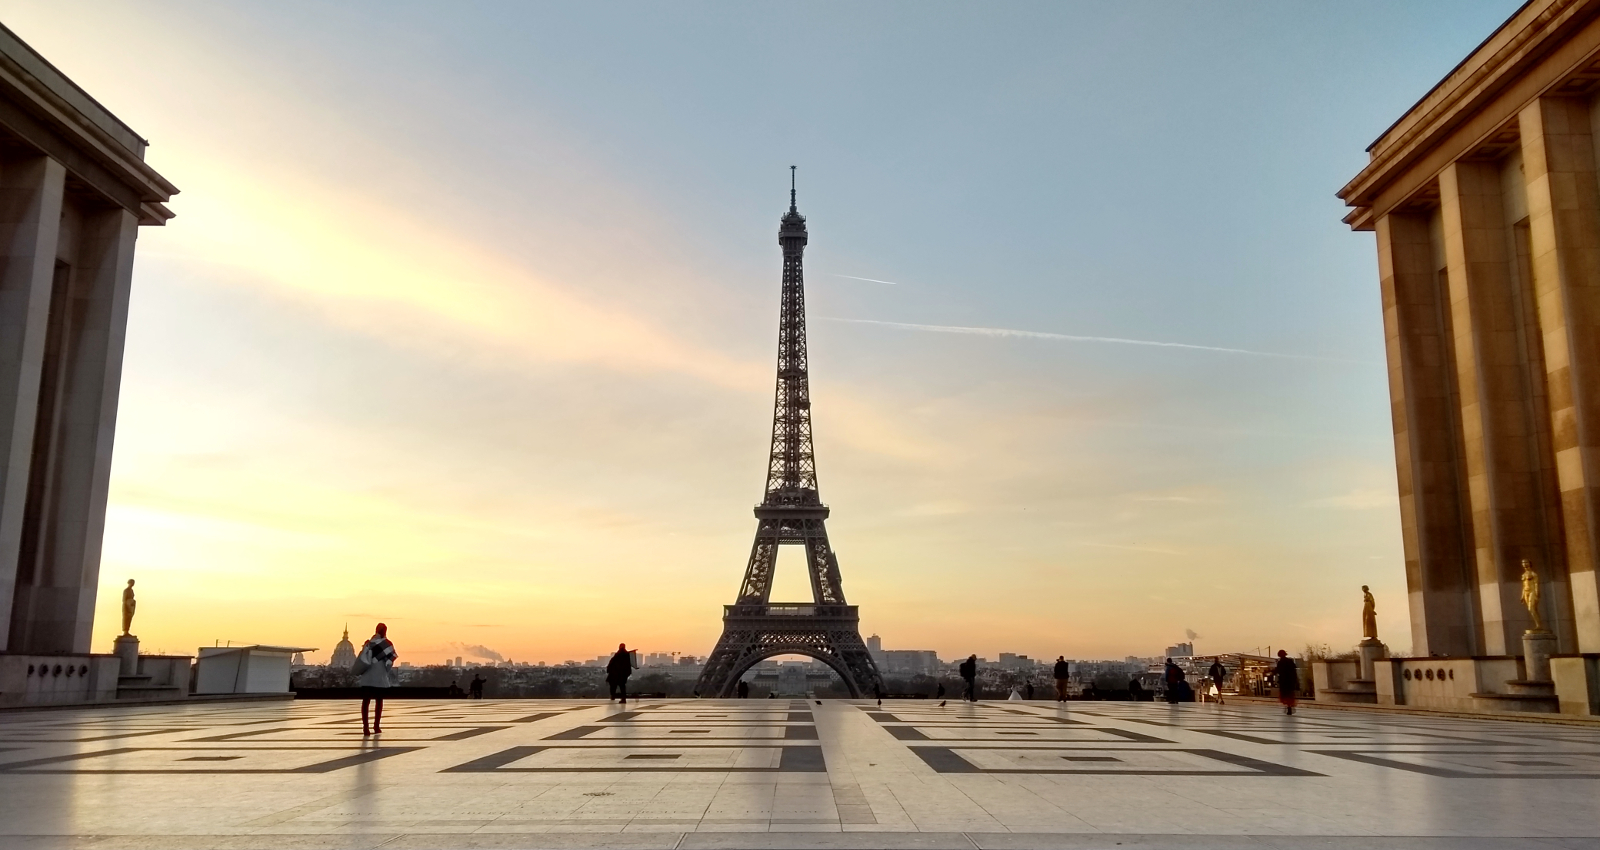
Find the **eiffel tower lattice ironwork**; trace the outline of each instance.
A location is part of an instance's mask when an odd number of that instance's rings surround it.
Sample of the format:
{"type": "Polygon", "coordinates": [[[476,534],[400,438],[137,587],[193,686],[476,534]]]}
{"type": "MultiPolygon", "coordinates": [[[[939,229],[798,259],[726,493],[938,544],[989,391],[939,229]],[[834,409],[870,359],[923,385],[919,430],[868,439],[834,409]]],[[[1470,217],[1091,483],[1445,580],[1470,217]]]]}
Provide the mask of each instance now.
{"type": "Polygon", "coordinates": [[[757,662],[781,654],[801,654],[823,661],[838,674],[854,697],[863,697],[882,681],[860,633],[858,607],[846,604],[838,563],[824,527],[829,511],[819,497],[813,446],[808,373],[802,257],[807,241],[806,222],[797,211],[791,166],[791,204],[780,225],[779,240],[783,255],[783,268],[775,406],[769,465],[764,498],[755,509],[757,527],[753,547],[736,603],[725,606],[724,631],[701,673],[696,693],[706,697],[733,697],[739,678],[757,662]],[[813,598],[810,604],[774,604],[769,600],[779,546],[803,546],[813,598]]]}

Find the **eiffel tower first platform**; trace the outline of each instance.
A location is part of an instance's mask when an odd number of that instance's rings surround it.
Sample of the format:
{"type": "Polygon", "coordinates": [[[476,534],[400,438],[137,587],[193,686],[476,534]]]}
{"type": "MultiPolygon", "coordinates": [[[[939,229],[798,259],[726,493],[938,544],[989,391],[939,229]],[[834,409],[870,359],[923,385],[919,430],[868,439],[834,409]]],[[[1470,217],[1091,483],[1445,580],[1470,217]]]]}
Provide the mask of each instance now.
{"type": "Polygon", "coordinates": [[[830,510],[820,501],[813,448],[808,373],[802,257],[807,241],[806,219],[797,212],[792,169],[791,204],[780,225],[779,238],[783,259],[776,393],[770,457],[764,499],[755,509],[757,528],[747,570],[736,602],[725,607],[723,634],[700,675],[696,693],[706,697],[733,697],[739,678],[757,662],[781,654],[801,654],[827,663],[840,677],[854,697],[863,697],[882,681],[860,633],[858,608],[846,603],[837,559],[830,545],[825,525],[830,510]],[[813,598],[809,604],[771,603],[769,599],[778,546],[795,545],[804,549],[813,598]]]}

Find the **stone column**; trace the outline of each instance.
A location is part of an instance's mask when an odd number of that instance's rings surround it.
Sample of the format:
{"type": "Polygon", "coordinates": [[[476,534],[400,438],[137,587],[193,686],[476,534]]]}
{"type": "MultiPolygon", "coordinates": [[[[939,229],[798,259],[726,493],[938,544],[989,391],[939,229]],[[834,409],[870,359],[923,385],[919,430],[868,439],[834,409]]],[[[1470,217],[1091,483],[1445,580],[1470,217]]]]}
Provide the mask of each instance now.
{"type": "MultiPolygon", "coordinates": [[[[1442,227],[1457,386],[1467,495],[1469,503],[1482,651],[1489,655],[1518,654],[1522,632],[1532,624],[1519,600],[1522,558],[1549,565],[1539,472],[1539,448],[1532,408],[1533,396],[1521,325],[1522,303],[1514,271],[1511,233],[1505,218],[1499,165],[1486,162],[1455,162],[1445,168],[1439,176],[1442,227]]],[[[1558,592],[1547,592],[1553,599],[1565,598],[1565,582],[1558,592]]]]}
{"type": "Polygon", "coordinates": [[[1414,652],[1419,654],[1472,655],[1475,648],[1472,602],[1473,589],[1461,527],[1463,496],[1455,461],[1454,415],[1450,395],[1450,352],[1442,325],[1442,313],[1427,219],[1420,216],[1392,212],[1377,219],[1376,228],[1402,527],[1414,652]]]}
{"type": "Polygon", "coordinates": [[[30,612],[26,623],[12,623],[12,644],[33,652],[89,652],[98,579],[127,316],[137,220],[133,213],[118,209],[87,212],[74,218],[78,225],[64,290],[66,316],[56,330],[61,341],[47,367],[54,372],[55,389],[49,400],[53,408],[39,419],[50,424],[35,461],[45,465],[44,506],[36,515],[41,540],[33,552],[37,566],[31,582],[18,582],[16,608],[30,612]]]}
{"type": "Polygon", "coordinates": [[[1576,636],[1580,653],[1600,652],[1600,589],[1596,580],[1597,555],[1596,534],[1600,521],[1600,194],[1588,105],[1579,99],[1542,98],[1525,108],[1519,116],[1527,186],[1532,274],[1543,341],[1557,478],[1559,487],[1576,636]]]}
{"type": "Polygon", "coordinates": [[[0,650],[20,651],[9,645],[21,543],[27,506],[39,387],[66,172],[61,164],[45,157],[0,160],[0,650]]]}

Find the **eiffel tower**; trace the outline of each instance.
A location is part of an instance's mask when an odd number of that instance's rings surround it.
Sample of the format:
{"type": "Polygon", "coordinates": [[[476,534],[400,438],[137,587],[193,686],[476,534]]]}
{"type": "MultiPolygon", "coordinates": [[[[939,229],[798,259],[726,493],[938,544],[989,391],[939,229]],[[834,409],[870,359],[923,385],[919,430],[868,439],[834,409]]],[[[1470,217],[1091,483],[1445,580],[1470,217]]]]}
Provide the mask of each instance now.
{"type": "Polygon", "coordinates": [[[811,428],[802,256],[808,238],[805,218],[798,213],[791,165],[791,206],[781,220],[778,241],[784,253],[775,406],[770,457],[764,498],[754,511],[758,522],[752,551],[736,603],[725,606],[724,631],[700,675],[696,693],[706,697],[733,697],[739,678],[755,663],[779,654],[802,654],[824,662],[840,676],[853,697],[860,698],[882,682],[859,631],[858,607],[846,604],[837,559],[829,543],[825,526],[829,511],[819,498],[811,428]],[[810,604],[771,603],[769,599],[778,546],[797,545],[804,549],[813,598],[810,604]]]}

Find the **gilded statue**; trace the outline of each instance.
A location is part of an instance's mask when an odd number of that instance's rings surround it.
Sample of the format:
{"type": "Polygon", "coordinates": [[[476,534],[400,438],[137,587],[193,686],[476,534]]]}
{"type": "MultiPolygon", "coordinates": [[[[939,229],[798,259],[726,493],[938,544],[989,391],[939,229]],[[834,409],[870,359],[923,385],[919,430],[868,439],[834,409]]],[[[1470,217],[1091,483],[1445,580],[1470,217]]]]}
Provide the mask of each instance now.
{"type": "Polygon", "coordinates": [[[1377,640],[1377,632],[1375,600],[1368,587],[1363,585],[1362,633],[1364,638],[1377,640]]]}
{"type": "Polygon", "coordinates": [[[1523,559],[1521,563],[1523,570],[1521,578],[1522,582],[1521,600],[1527,609],[1533,621],[1533,627],[1530,631],[1540,632],[1545,631],[1540,609],[1541,592],[1539,578],[1528,559],[1523,559]]]}
{"type": "Polygon", "coordinates": [[[136,608],[136,601],[134,591],[135,580],[129,579],[122,596],[122,623],[123,635],[129,635],[136,608]]]}

